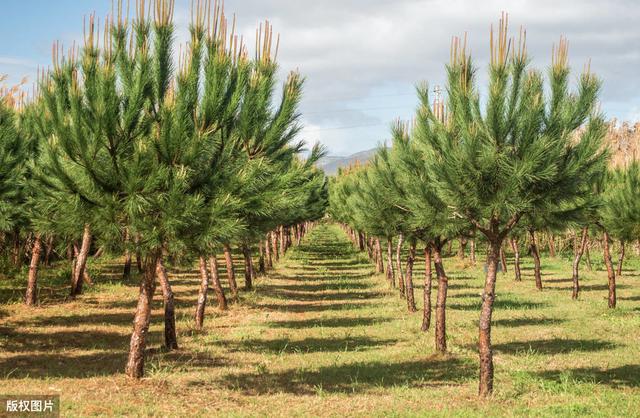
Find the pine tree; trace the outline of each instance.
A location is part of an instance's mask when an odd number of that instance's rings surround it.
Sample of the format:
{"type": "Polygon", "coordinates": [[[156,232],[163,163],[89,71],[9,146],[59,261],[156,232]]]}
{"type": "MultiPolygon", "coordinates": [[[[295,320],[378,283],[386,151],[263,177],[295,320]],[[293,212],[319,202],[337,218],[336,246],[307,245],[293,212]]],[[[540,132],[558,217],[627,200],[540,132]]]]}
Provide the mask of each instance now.
{"type": "Polygon", "coordinates": [[[495,285],[501,246],[503,241],[523,216],[557,205],[569,204],[577,215],[582,207],[587,206],[593,181],[604,170],[606,156],[601,146],[605,123],[595,109],[600,83],[588,69],[579,78],[577,92],[570,92],[567,42],[563,39],[553,53],[553,63],[549,72],[549,96],[545,95],[543,77],[538,71],[529,69],[524,36],[516,43],[508,40],[507,19],[502,17],[497,37],[491,36],[491,54],[487,100],[480,102],[474,68],[464,46],[457,39],[452,43],[451,62],[447,67],[448,117],[444,123],[430,110],[426,89],[422,91],[421,117],[428,121],[423,127],[430,132],[427,150],[429,171],[438,194],[447,205],[450,215],[466,219],[488,239],[487,271],[479,325],[480,379],[479,394],[486,397],[493,391],[493,362],[491,344],[491,320],[495,298],[495,285]],[[585,130],[575,138],[575,132],[583,125],[585,130]]]}

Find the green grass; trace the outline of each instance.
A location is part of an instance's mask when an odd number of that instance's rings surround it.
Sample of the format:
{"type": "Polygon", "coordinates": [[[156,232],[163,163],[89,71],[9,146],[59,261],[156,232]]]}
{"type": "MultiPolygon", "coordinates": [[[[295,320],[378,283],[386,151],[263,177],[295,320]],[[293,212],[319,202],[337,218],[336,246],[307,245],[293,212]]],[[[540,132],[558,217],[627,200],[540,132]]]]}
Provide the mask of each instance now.
{"type": "MultiPolygon", "coordinates": [[[[594,271],[583,271],[581,300],[571,301],[570,260],[543,258],[544,292],[535,291],[530,259],[524,258],[523,282],[514,282],[512,271],[499,275],[493,333],[496,373],[494,398],[482,401],[477,398],[477,323],[483,279],[482,266],[471,267],[452,256],[444,261],[450,277],[447,319],[449,355],[435,354],[433,330],[420,332],[421,313],[409,314],[396,292],[387,288],[383,275],[376,275],[364,256],[355,252],[340,230],[335,225],[320,225],[268,275],[257,280],[255,292],[243,292],[241,303],[222,313],[209,305],[203,332],[196,332],[191,325],[199,279],[194,269],[171,275],[176,298],[180,350],[167,353],[162,350],[161,300],[156,296],[145,379],[135,383],[122,376],[137,291],[135,279],[123,283],[117,276],[120,264],[107,262],[94,266],[96,286],[76,301],[65,301],[66,275],[52,271],[43,278],[44,305],[30,310],[18,303],[24,281],[0,280],[0,295],[10,302],[0,306],[0,388],[11,393],[60,393],[63,416],[117,415],[138,416],[346,416],[640,416],[640,270],[637,259],[629,260],[618,288],[618,309],[606,308],[606,277],[593,251],[594,271]]],[[[421,308],[423,260],[419,258],[415,274],[416,300],[421,308]]]]}

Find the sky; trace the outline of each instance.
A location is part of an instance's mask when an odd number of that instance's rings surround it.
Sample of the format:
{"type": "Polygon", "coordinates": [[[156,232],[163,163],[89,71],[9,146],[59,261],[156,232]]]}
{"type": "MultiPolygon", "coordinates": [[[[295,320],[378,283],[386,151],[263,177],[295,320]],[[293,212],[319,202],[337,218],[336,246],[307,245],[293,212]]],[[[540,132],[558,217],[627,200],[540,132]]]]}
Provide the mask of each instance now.
{"type": "MultiPolygon", "coordinates": [[[[415,85],[425,81],[432,89],[443,83],[444,66],[448,60],[451,37],[467,35],[472,56],[477,65],[480,85],[486,84],[490,25],[496,25],[502,11],[508,12],[511,32],[516,35],[521,25],[526,29],[528,50],[534,67],[544,70],[550,65],[552,45],[563,35],[569,39],[569,54],[574,80],[590,58],[591,68],[603,81],[601,108],[607,117],[633,121],[640,119],[640,0],[484,0],[226,0],[225,7],[227,15],[237,14],[239,33],[252,40],[258,23],[268,18],[281,37],[278,58],[282,80],[289,71],[298,69],[305,78],[304,96],[301,105],[303,129],[301,136],[307,143],[322,142],[333,155],[346,155],[375,147],[388,139],[390,124],[397,119],[410,120],[417,105],[415,85]]],[[[83,17],[95,11],[98,17],[111,12],[111,0],[0,0],[0,74],[7,74],[10,82],[17,82],[25,76],[32,82],[39,67],[47,67],[51,61],[51,45],[54,40],[60,40],[67,46],[82,39],[83,17]]],[[[176,43],[187,42],[191,0],[176,0],[176,43]]]]}

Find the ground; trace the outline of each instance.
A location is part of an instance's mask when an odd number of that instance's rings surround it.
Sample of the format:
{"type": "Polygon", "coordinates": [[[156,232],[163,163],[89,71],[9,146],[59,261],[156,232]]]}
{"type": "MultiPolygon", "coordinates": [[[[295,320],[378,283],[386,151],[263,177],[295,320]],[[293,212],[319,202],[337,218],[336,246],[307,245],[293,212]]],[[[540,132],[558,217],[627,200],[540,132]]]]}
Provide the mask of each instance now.
{"type": "MultiPolygon", "coordinates": [[[[335,225],[320,225],[269,274],[258,279],[254,291],[242,293],[242,302],[221,313],[210,303],[202,333],[192,329],[198,279],[195,269],[170,269],[177,300],[177,325],[180,350],[167,353],[162,350],[162,302],[156,295],[145,378],[135,383],[123,375],[137,291],[136,282],[119,280],[120,265],[105,263],[92,267],[96,285],[75,301],[59,299],[66,290],[65,272],[43,273],[40,308],[28,309],[18,302],[25,281],[0,280],[0,297],[13,302],[0,305],[0,386],[4,394],[61,394],[62,416],[429,416],[640,416],[640,267],[637,259],[630,261],[618,283],[618,309],[606,308],[606,275],[600,263],[594,263],[594,272],[583,271],[583,291],[579,301],[571,301],[570,261],[543,257],[544,291],[535,290],[529,257],[524,260],[524,281],[514,282],[512,271],[499,275],[493,334],[496,367],[495,396],[483,402],[477,398],[477,323],[483,279],[482,262],[474,267],[452,255],[444,260],[450,276],[447,320],[449,355],[435,354],[433,328],[427,333],[420,331],[421,312],[410,314],[396,292],[387,288],[383,275],[376,275],[364,256],[354,251],[343,232],[335,225]]],[[[419,258],[415,275],[417,303],[422,306],[423,259],[419,258]]]]}

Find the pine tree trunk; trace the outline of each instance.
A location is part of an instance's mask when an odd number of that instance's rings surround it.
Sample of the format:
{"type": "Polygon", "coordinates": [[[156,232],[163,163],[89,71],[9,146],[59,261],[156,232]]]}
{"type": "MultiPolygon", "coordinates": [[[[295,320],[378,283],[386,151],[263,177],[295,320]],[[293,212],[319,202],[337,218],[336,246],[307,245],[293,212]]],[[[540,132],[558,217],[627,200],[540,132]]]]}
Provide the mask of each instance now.
{"type": "Polygon", "coordinates": [[[85,224],[83,234],[82,243],[76,259],[74,273],[72,281],[71,296],[74,297],[82,293],[83,282],[85,275],[86,264],[90,247],[91,239],[91,232],[89,224],[85,224]]]}
{"type": "Polygon", "coordinates": [[[263,274],[265,273],[265,264],[264,253],[263,242],[259,240],[259,260],[258,273],[263,274]]]}
{"type": "Polygon", "coordinates": [[[243,254],[244,260],[245,272],[244,270],[245,276],[245,290],[250,290],[253,288],[252,281],[254,273],[253,272],[253,266],[251,254],[249,247],[247,245],[243,244],[241,249],[243,254]]]}
{"type": "Polygon", "coordinates": [[[392,238],[387,238],[387,253],[386,276],[389,283],[390,287],[395,288],[395,276],[393,263],[393,259],[392,238]]]}
{"type": "Polygon", "coordinates": [[[280,236],[280,253],[283,257],[286,252],[286,239],[285,235],[284,226],[280,226],[279,230],[280,236]]]}
{"type": "Polygon", "coordinates": [[[40,258],[42,246],[41,243],[41,236],[38,232],[35,236],[29,269],[27,290],[26,291],[25,302],[27,306],[32,306],[37,304],[37,281],[40,258]]]}
{"type": "Polygon", "coordinates": [[[516,238],[511,238],[510,241],[512,249],[514,253],[514,262],[515,280],[517,281],[521,281],[521,275],[520,258],[520,254],[518,242],[516,238]]]}
{"type": "Polygon", "coordinates": [[[358,232],[358,244],[360,252],[365,250],[365,238],[364,233],[360,232],[358,232]]]}
{"type": "Polygon", "coordinates": [[[534,261],[534,272],[536,287],[539,291],[543,289],[541,275],[541,267],[539,254],[537,245],[536,240],[535,232],[533,230],[529,230],[530,237],[531,241],[531,251],[534,261]]]}
{"type": "Polygon", "coordinates": [[[132,257],[129,248],[129,243],[130,239],[129,234],[127,229],[125,229],[124,234],[124,239],[125,251],[124,256],[125,258],[123,270],[123,279],[125,280],[130,278],[131,272],[132,257]]]}
{"type": "Polygon", "coordinates": [[[379,273],[383,273],[384,271],[384,266],[382,253],[381,246],[379,238],[375,238],[375,242],[376,260],[376,272],[379,273]]]}
{"type": "Polygon", "coordinates": [[[472,265],[475,266],[476,264],[476,246],[475,239],[471,239],[473,240],[470,240],[470,260],[472,265]]]}
{"type": "Polygon", "coordinates": [[[175,303],[174,296],[162,258],[160,257],[157,262],[156,267],[156,273],[162,289],[164,310],[164,330],[165,348],[168,350],[178,349],[176,329],[175,308],[175,303]]]}
{"type": "MultiPolygon", "coordinates": [[[[224,252],[226,268],[228,280],[232,298],[234,302],[238,302],[238,288],[235,276],[235,271],[232,257],[230,245],[226,244],[224,246],[224,252]]],[[[277,234],[273,234],[274,237],[277,234]]],[[[278,248],[275,245],[274,248],[278,248]]]]}
{"type": "Polygon", "coordinates": [[[482,298],[482,304],[479,323],[479,339],[478,343],[480,363],[479,395],[483,397],[490,396],[493,391],[493,374],[494,376],[491,337],[491,326],[493,306],[495,299],[495,288],[501,243],[497,237],[491,237],[487,258],[487,271],[482,298]]]}
{"type": "Polygon", "coordinates": [[[423,320],[421,328],[422,331],[428,331],[430,327],[431,319],[431,301],[432,279],[431,261],[432,251],[431,246],[427,245],[424,250],[425,262],[424,288],[423,301],[423,320]]]}
{"type": "Polygon", "coordinates": [[[468,241],[464,238],[460,238],[459,241],[458,258],[459,256],[460,260],[464,260],[465,258],[465,254],[467,242],[468,241]]]}
{"type": "Polygon", "coordinates": [[[625,242],[622,240],[620,240],[620,252],[619,257],[617,270],[617,274],[618,276],[622,276],[623,263],[625,255],[625,242]]]}
{"type": "Polygon", "coordinates": [[[15,228],[13,232],[13,241],[12,258],[12,262],[15,268],[20,268],[21,264],[21,252],[20,231],[18,228],[15,228]]]}
{"type": "Polygon", "coordinates": [[[434,246],[434,265],[438,281],[438,285],[436,305],[436,316],[435,339],[436,350],[442,353],[446,352],[447,348],[446,337],[446,304],[448,285],[448,279],[445,272],[442,260],[442,243],[438,240],[434,246]]]}
{"type": "Polygon", "coordinates": [[[273,268],[273,260],[271,252],[270,237],[270,233],[268,233],[264,242],[265,256],[266,268],[270,269],[273,268]]]}
{"type": "Polygon", "coordinates": [[[278,235],[276,231],[272,231],[271,233],[272,243],[272,251],[274,260],[276,263],[279,259],[278,244],[278,235]]]}
{"type": "Polygon", "coordinates": [[[500,258],[501,262],[502,272],[506,274],[507,270],[506,255],[503,247],[501,247],[500,252],[500,258]]]}
{"type": "Polygon", "coordinates": [[[223,311],[228,309],[227,301],[221,283],[219,276],[219,270],[216,256],[212,254],[209,258],[209,268],[212,281],[212,286],[216,296],[218,304],[218,308],[223,311]]]}
{"type": "Polygon", "coordinates": [[[555,258],[556,256],[555,242],[555,238],[553,234],[549,234],[549,239],[548,243],[549,247],[549,253],[550,257],[555,258]]]}
{"type": "Polygon", "coordinates": [[[415,303],[413,282],[412,278],[413,274],[413,269],[416,253],[416,239],[413,237],[410,241],[410,245],[406,268],[405,277],[405,287],[407,306],[409,312],[416,312],[417,310],[415,303]]]}
{"type": "Polygon", "coordinates": [[[133,330],[130,342],[130,349],[125,372],[130,378],[141,378],[144,374],[144,364],[146,344],[151,315],[151,308],[153,296],[155,289],[155,278],[158,256],[148,256],[145,261],[142,281],[140,286],[138,302],[134,319],[134,323],[133,330]]]}
{"type": "Polygon", "coordinates": [[[606,266],[608,277],[608,288],[609,292],[608,299],[608,308],[616,308],[616,282],[615,271],[613,267],[610,250],[610,238],[608,232],[605,230],[603,234],[603,241],[604,261],[606,266]]]}
{"type": "Polygon", "coordinates": [[[572,299],[576,300],[579,296],[580,287],[579,284],[579,266],[581,258],[584,253],[586,247],[588,234],[588,227],[584,226],[582,230],[582,235],[579,247],[576,249],[572,266],[573,270],[572,281],[573,284],[572,289],[572,299]]]}
{"type": "Polygon", "coordinates": [[[404,275],[402,269],[401,253],[403,241],[404,241],[404,237],[402,233],[399,235],[397,247],[396,252],[396,263],[398,274],[398,284],[400,296],[404,298],[405,292],[404,279],[404,275]]]}
{"type": "Polygon", "coordinates": [[[53,251],[53,236],[51,236],[47,238],[45,248],[45,257],[44,262],[45,266],[49,267],[50,265],[50,258],[51,254],[53,251]]]}
{"type": "Polygon", "coordinates": [[[585,256],[587,268],[590,271],[592,271],[592,265],[590,255],[590,243],[588,237],[585,249],[585,256]]]}
{"type": "Polygon", "coordinates": [[[205,310],[207,302],[207,292],[208,294],[210,276],[207,270],[205,258],[201,255],[199,258],[199,267],[201,282],[198,295],[196,311],[195,316],[195,325],[196,329],[201,330],[203,326],[205,314],[205,310]]]}

